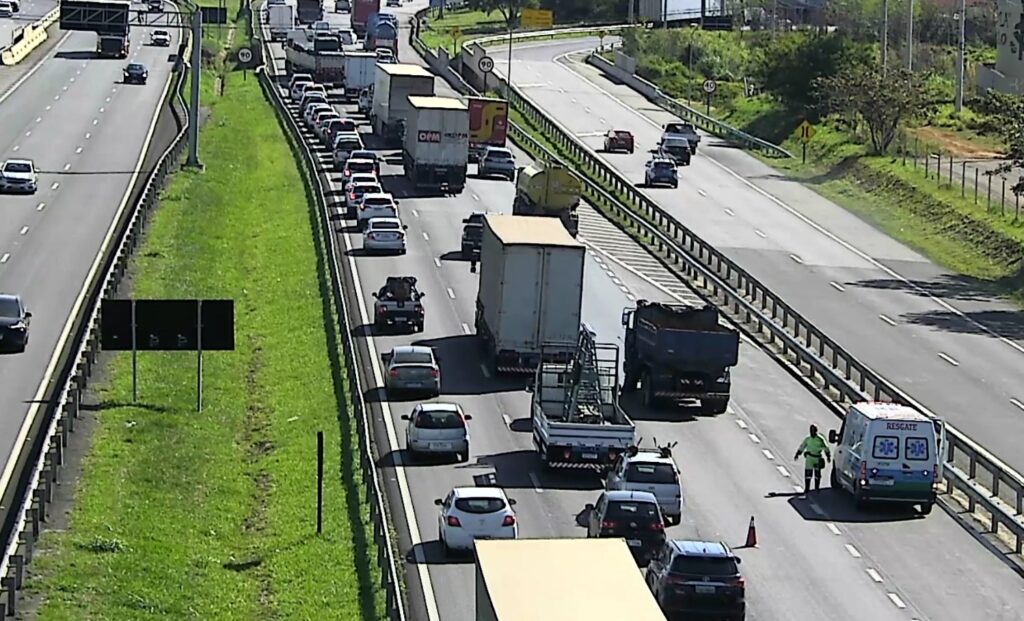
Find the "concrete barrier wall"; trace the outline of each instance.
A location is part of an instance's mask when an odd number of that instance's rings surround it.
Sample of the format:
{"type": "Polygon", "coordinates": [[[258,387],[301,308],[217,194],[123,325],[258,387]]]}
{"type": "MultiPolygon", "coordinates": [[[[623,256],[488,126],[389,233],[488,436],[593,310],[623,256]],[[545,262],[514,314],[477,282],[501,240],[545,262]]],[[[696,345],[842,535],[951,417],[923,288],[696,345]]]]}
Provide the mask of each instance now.
{"type": "Polygon", "coordinates": [[[48,37],[47,28],[57,22],[59,18],[59,8],[53,10],[40,20],[23,28],[20,40],[8,47],[0,51],[0,63],[6,66],[15,65],[27,58],[31,52],[40,46],[48,37]]]}

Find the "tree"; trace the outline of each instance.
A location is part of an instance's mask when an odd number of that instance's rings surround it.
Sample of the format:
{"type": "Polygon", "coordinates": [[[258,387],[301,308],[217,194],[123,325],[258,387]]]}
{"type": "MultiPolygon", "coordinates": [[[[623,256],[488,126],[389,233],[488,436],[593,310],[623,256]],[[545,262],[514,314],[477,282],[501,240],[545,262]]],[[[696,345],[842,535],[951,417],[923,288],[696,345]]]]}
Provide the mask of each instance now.
{"type": "Polygon", "coordinates": [[[470,9],[482,11],[486,14],[496,11],[499,12],[509,29],[514,28],[519,22],[521,14],[523,8],[529,8],[535,4],[534,0],[467,0],[467,5],[470,9]]]}
{"type": "Polygon", "coordinates": [[[884,77],[879,68],[869,65],[860,65],[845,69],[835,75],[820,78],[815,85],[827,102],[829,111],[853,114],[860,118],[869,130],[872,152],[876,154],[885,154],[897,135],[897,130],[903,122],[926,115],[933,105],[932,90],[926,80],[912,79],[913,75],[904,68],[890,68],[884,77]]]}
{"type": "MultiPolygon", "coordinates": [[[[1001,133],[1007,148],[1005,162],[987,174],[995,174],[1004,175],[1008,174],[1015,168],[1019,169],[1024,168],[1024,98],[1017,96],[1002,94],[996,94],[1000,105],[996,115],[1001,125],[1001,133]]],[[[1019,175],[1017,180],[1010,188],[1016,196],[1024,196],[1024,175],[1019,175]]]]}
{"type": "Polygon", "coordinates": [[[824,35],[795,33],[789,36],[780,37],[763,52],[759,68],[765,90],[774,95],[790,107],[816,112],[821,102],[819,93],[814,87],[816,80],[841,73],[846,68],[871,63],[871,52],[867,46],[855,42],[844,34],[834,33],[824,35]]]}

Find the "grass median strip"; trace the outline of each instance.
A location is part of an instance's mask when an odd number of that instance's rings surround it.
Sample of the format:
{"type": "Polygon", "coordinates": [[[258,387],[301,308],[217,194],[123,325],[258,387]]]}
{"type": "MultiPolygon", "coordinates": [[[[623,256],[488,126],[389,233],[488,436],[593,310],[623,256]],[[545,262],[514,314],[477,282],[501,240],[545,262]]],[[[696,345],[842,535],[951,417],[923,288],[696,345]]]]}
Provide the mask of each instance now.
{"type": "Polygon", "coordinates": [[[135,298],[234,298],[236,306],[236,351],[206,354],[204,410],[195,413],[195,354],[149,353],[139,354],[140,405],[131,406],[131,365],[127,354],[111,359],[106,380],[93,396],[97,420],[67,531],[45,533],[27,587],[37,595],[39,619],[375,619],[384,617],[366,510],[358,484],[358,442],[344,402],[340,405],[331,361],[340,355],[323,327],[334,320],[321,288],[309,205],[301,177],[272,109],[263,97],[257,79],[229,73],[222,97],[207,89],[203,98],[211,113],[201,135],[201,156],[208,168],[204,174],[181,173],[172,181],[153,220],[132,274],[135,298]],[[324,534],[315,535],[316,431],[326,434],[324,534]]]}

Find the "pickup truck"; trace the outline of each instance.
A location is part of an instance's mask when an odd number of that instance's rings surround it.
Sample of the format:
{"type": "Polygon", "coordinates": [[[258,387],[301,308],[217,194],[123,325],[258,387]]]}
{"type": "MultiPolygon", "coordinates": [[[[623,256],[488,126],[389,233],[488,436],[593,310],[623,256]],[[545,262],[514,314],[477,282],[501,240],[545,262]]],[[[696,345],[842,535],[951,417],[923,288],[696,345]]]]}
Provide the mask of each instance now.
{"type": "Polygon", "coordinates": [[[668,138],[679,138],[687,140],[690,145],[691,153],[696,154],[701,138],[693,124],[686,122],[674,122],[663,125],[662,143],[668,138]]]}
{"type": "Polygon", "coordinates": [[[374,326],[378,328],[404,326],[416,331],[422,331],[424,326],[424,307],[421,301],[425,294],[417,289],[417,278],[410,276],[388,276],[384,285],[379,291],[372,293],[375,299],[374,308],[374,326]]]}

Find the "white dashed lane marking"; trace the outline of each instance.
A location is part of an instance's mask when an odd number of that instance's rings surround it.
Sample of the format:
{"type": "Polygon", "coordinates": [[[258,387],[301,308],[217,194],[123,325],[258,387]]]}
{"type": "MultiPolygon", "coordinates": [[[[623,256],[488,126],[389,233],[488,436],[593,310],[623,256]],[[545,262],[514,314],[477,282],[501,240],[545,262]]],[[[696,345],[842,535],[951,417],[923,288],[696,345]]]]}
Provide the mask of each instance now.
{"type": "Polygon", "coordinates": [[[70,162],[64,165],[64,171],[66,171],[70,170],[71,166],[70,162]]]}
{"type": "Polygon", "coordinates": [[[470,328],[467,323],[462,323],[461,326],[464,333],[465,334],[470,334],[471,332],[470,328]]]}
{"type": "Polygon", "coordinates": [[[893,320],[885,315],[879,315],[879,318],[883,321],[887,323],[892,326],[896,326],[898,324],[893,320]]]}
{"type": "Polygon", "coordinates": [[[841,535],[841,532],[835,524],[830,522],[831,523],[826,523],[828,528],[833,534],[837,536],[841,535]]]}
{"type": "Polygon", "coordinates": [[[774,455],[767,449],[762,449],[762,453],[765,457],[766,459],[770,460],[774,460],[774,455]]]}
{"type": "Polygon", "coordinates": [[[47,203],[41,202],[37,205],[36,210],[37,211],[41,211],[45,208],[46,204],[47,203]]]}
{"type": "Polygon", "coordinates": [[[440,268],[441,266],[441,262],[439,258],[435,257],[434,259],[434,263],[436,267],[440,268]]]}
{"type": "Polygon", "coordinates": [[[803,264],[804,262],[802,258],[795,254],[791,254],[789,255],[791,259],[799,264],[803,264]]]}
{"type": "Polygon", "coordinates": [[[1020,409],[1024,410],[1024,403],[1019,400],[1015,398],[1011,398],[1010,401],[1011,404],[1020,409]]]}
{"type": "Polygon", "coordinates": [[[80,154],[83,150],[83,147],[79,146],[80,147],[77,147],[75,152],[76,154],[80,154]]]}
{"type": "Polygon", "coordinates": [[[0,258],[0,264],[5,263],[9,260],[10,256],[10,253],[4,253],[0,258]]]}
{"type": "Polygon", "coordinates": [[[11,149],[14,151],[18,151],[20,149],[20,145],[16,145],[11,149]]]}
{"type": "Polygon", "coordinates": [[[424,233],[423,231],[422,236],[425,241],[429,241],[429,236],[425,231],[424,233]]]}
{"type": "Polygon", "coordinates": [[[940,352],[938,356],[945,361],[953,366],[959,366],[959,363],[955,359],[944,353],[940,352]]]}
{"type": "Polygon", "coordinates": [[[832,287],[841,292],[845,292],[845,287],[838,283],[831,280],[830,284],[832,287]]]}
{"type": "Polygon", "coordinates": [[[761,231],[759,230],[755,230],[755,234],[762,238],[767,238],[767,235],[761,231]]]}
{"type": "Polygon", "coordinates": [[[894,593],[887,593],[887,595],[892,602],[897,608],[901,609],[905,609],[906,605],[898,595],[894,593]]]}
{"type": "Polygon", "coordinates": [[[51,190],[55,190],[58,189],[59,185],[60,185],[59,182],[54,182],[51,186],[51,190]]]}
{"type": "Polygon", "coordinates": [[[747,425],[744,420],[738,419],[734,422],[742,429],[747,429],[747,425]]]}
{"type": "Polygon", "coordinates": [[[867,568],[866,571],[873,581],[877,583],[882,583],[883,579],[879,573],[873,568],[867,568]]]}
{"type": "Polygon", "coordinates": [[[760,444],[760,439],[754,434],[749,432],[748,436],[752,442],[756,444],[760,444]]]}
{"type": "Polygon", "coordinates": [[[455,293],[451,287],[447,288],[447,292],[448,296],[452,299],[455,299],[455,293]]]}
{"type": "Polygon", "coordinates": [[[861,555],[857,549],[853,545],[849,544],[844,544],[844,547],[853,558],[861,558],[861,555]]]}
{"type": "Polygon", "coordinates": [[[29,230],[29,226],[25,225],[27,226],[23,226],[20,230],[20,235],[24,236],[25,235],[27,234],[29,230]]]}

